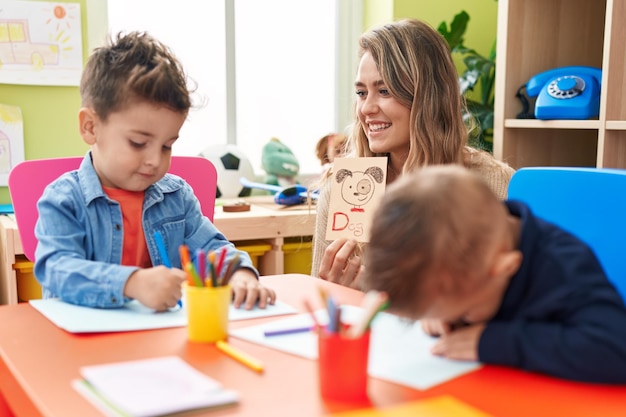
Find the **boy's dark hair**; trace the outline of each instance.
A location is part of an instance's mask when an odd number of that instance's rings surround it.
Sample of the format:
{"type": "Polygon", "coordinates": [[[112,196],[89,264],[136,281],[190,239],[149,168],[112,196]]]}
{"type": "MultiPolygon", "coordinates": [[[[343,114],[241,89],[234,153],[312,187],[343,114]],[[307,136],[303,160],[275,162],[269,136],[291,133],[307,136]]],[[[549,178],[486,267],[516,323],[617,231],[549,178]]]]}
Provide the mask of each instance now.
{"type": "Polygon", "coordinates": [[[131,32],[125,35],[120,33],[106,45],[95,49],[88,61],[81,78],[80,90],[83,106],[92,108],[101,119],[106,120],[110,114],[120,110],[134,100],[140,100],[162,105],[176,112],[187,113],[191,106],[190,91],[187,85],[187,78],[180,63],[168,47],[144,32],[131,32]]]}

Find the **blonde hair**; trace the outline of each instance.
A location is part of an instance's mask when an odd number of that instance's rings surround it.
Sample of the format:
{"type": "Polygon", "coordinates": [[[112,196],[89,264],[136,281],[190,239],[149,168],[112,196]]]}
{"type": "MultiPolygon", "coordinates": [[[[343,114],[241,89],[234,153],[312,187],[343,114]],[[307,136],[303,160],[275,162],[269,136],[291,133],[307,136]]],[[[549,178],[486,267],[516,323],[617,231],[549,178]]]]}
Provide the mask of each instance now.
{"type": "Polygon", "coordinates": [[[464,288],[464,281],[475,276],[485,275],[488,267],[486,256],[497,240],[506,219],[506,209],[480,177],[459,165],[441,165],[421,168],[414,172],[406,174],[389,186],[375,215],[370,232],[370,241],[366,250],[366,268],[360,284],[364,290],[374,289],[388,292],[392,310],[403,312],[419,313],[430,292],[425,289],[436,284],[438,274],[445,274],[453,279],[456,286],[452,291],[459,291],[464,288]]]}
{"type": "MultiPolygon", "coordinates": [[[[359,41],[359,58],[369,51],[391,96],[410,109],[410,139],[408,156],[403,168],[404,173],[425,165],[453,163],[462,164],[464,148],[467,142],[467,129],[462,116],[465,103],[460,91],[457,73],[446,41],[438,32],[426,23],[413,19],[404,19],[377,27],[363,34],[359,41]]],[[[355,117],[350,139],[353,156],[383,156],[371,152],[365,130],[358,117],[355,117]]]]}

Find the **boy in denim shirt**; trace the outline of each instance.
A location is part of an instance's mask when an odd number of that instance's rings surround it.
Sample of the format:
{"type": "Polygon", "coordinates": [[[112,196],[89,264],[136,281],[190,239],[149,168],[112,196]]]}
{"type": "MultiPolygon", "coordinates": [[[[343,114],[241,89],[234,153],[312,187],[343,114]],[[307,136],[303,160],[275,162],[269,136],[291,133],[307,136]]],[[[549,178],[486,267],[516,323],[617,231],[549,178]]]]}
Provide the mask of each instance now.
{"type": "Polygon", "coordinates": [[[90,58],[83,73],[80,87],[82,106],[79,112],[80,135],[90,148],[78,170],[64,174],[47,187],[38,203],[39,219],[35,229],[38,245],[36,251],[35,275],[42,285],[45,297],[59,297],[66,302],[93,307],[119,307],[132,298],[158,311],[174,307],[181,297],[181,287],[187,275],[181,268],[179,248],[184,243],[193,255],[197,249],[219,252],[226,247],[226,263],[238,253],[241,264],[230,280],[236,307],[251,308],[256,302],[262,309],[276,300],[274,291],[261,285],[248,254],[235,248],[201,212],[200,205],[190,186],[179,177],[167,173],[170,166],[172,150],[192,103],[186,76],[179,62],[168,48],[145,33],[135,32],[125,35],[120,34],[106,46],[96,49],[90,58]],[[154,237],[155,231],[161,234],[173,267],[157,266],[164,263],[159,254],[154,237]]]}

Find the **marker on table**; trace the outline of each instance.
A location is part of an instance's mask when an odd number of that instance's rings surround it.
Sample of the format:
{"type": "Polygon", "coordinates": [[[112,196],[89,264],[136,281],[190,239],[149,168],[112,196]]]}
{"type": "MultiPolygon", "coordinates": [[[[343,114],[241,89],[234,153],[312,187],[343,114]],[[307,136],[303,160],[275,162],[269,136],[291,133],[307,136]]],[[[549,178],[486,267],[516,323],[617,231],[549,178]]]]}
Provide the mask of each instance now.
{"type": "MultiPolygon", "coordinates": [[[[170,268],[172,267],[170,259],[166,249],[164,241],[161,234],[158,230],[154,232],[154,237],[160,257],[164,266],[170,268]]],[[[178,300],[177,305],[182,308],[182,300],[178,300]]]]}
{"type": "Polygon", "coordinates": [[[307,326],[303,327],[288,328],[275,330],[268,330],[264,332],[264,336],[269,337],[274,336],[287,335],[299,333],[310,332],[316,329],[316,326],[307,326]]]}
{"type": "Polygon", "coordinates": [[[231,345],[224,341],[221,340],[216,342],[216,346],[219,350],[223,352],[232,358],[238,361],[251,369],[260,373],[264,371],[264,365],[260,361],[241,351],[235,348],[231,345]]]}

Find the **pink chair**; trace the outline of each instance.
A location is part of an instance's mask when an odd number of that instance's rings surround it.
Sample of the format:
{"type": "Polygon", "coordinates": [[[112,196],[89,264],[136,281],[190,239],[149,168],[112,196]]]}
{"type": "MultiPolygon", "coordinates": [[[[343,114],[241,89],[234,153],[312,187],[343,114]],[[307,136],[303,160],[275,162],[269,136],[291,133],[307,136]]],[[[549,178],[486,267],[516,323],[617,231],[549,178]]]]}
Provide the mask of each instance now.
{"type": "MultiPolygon", "coordinates": [[[[30,160],[19,163],[9,172],[8,184],[24,254],[30,260],[34,262],[34,256],[37,243],[34,232],[35,225],[38,218],[37,203],[47,185],[64,173],[78,168],[84,157],[65,157],[48,159],[30,160]]],[[[213,164],[207,158],[192,156],[173,156],[169,172],[177,175],[186,180],[193,189],[200,202],[202,213],[212,221],[214,216],[214,208],[216,195],[217,173],[213,164]]]]}

